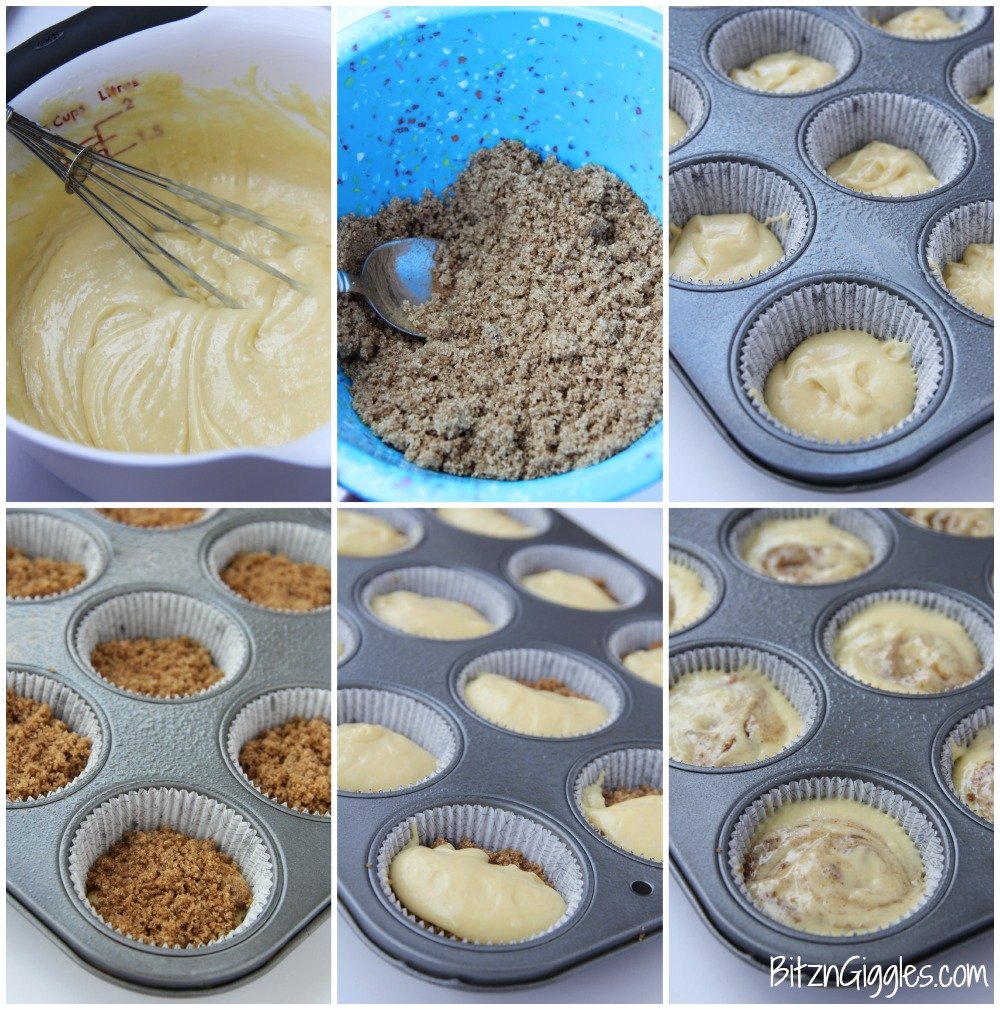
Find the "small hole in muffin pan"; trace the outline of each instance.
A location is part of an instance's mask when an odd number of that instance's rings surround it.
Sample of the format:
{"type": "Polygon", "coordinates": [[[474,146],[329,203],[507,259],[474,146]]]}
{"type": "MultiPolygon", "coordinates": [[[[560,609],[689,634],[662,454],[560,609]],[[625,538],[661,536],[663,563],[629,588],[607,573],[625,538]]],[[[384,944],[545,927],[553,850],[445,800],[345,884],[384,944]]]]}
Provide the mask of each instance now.
{"type": "MultiPolygon", "coordinates": [[[[39,526],[79,530],[79,542],[98,544],[99,574],[79,588],[55,597],[23,601],[7,608],[8,670],[34,672],[40,684],[61,685],[84,703],[64,709],[66,691],[51,695],[71,727],[90,712],[101,728],[97,756],[67,788],[37,800],[8,804],[7,897],[36,924],[75,951],[94,970],[148,992],[192,995],[229,986],[263,969],[307,933],[309,924],[330,913],[331,817],[299,813],[261,796],[229,764],[223,736],[233,718],[256,700],[299,688],[329,693],[331,685],[332,610],[308,616],[245,606],[208,571],[203,560],[210,546],[231,529],[264,522],[305,529],[329,539],[329,520],[309,509],[219,509],[191,525],[156,531],[108,521],[90,509],[17,510],[39,526]],[[271,867],[270,882],[252,923],[203,948],[173,949],[130,940],[97,919],[71,877],[70,850],[75,831],[104,803],[115,804],[128,793],[137,815],[120,822],[124,830],[140,829],[140,824],[185,821],[195,838],[212,837],[254,862],[265,856],[271,867]],[[113,637],[177,637],[185,634],[208,645],[225,678],[198,695],[167,698],[128,693],[89,671],[88,642],[113,637]],[[237,814],[259,837],[259,845],[242,847],[230,830],[239,824],[224,809],[237,814]],[[212,798],[199,814],[184,797],[212,798]],[[77,647],[80,631],[90,635],[82,650],[77,647]]],[[[251,889],[264,880],[253,862],[251,889]]]]}
{"type": "MultiPolygon", "coordinates": [[[[992,704],[992,607],[983,572],[992,557],[993,539],[939,533],[921,527],[894,510],[863,510],[885,535],[881,564],[847,581],[807,586],[765,578],[742,561],[733,537],[755,517],[753,511],[719,509],[671,509],[671,534],[720,568],[727,593],[710,617],[672,642],[671,661],[734,642],[777,653],[802,670],[822,698],[822,711],[809,732],[792,746],[760,762],[735,767],[706,769],[670,761],[670,865],[713,932],[764,971],[771,955],[797,955],[810,964],[842,964],[854,954],[873,965],[935,956],[993,925],[992,889],[982,883],[992,879],[992,836],[982,820],[961,806],[937,765],[945,737],[965,717],[992,704]],[[932,887],[915,911],[870,933],[836,936],[809,933],[766,916],[743,891],[731,865],[737,825],[756,802],[774,790],[776,799],[832,796],[875,800],[880,810],[899,815],[924,858],[923,841],[932,840],[924,867],[932,887]],[[985,670],[951,691],[906,695],[875,689],[838,671],[829,657],[826,630],[847,605],[885,593],[915,597],[957,619],[980,651],[985,670]]],[[[768,516],[797,510],[758,510],[768,516]]]]}
{"type": "MultiPolygon", "coordinates": [[[[731,284],[694,284],[671,277],[668,335],[673,370],[728,442],[751,462],[787,482],[816,490],[874,486],[899,480],[951,448],[988,430],[993,414],[993,319],[960,305],[927,264],[925,225],[939,221],[951,208],[993,199],[993,122],[966,101],[981,84],[991,82],[993,20],[990,8],[958,8],[963,30],[952,38],[919,42],[895,37],[867,23],[859,8],[782,8],[732,12],[691,7],[674,9],[670,21],[670,72],[693,80],[705,92],[704,116],[675,149],[670,178],[695,166],[732,163],[762,164],[795,184],[809,210],[810,228],[797,250],[760,275],[731,284]],[[927,316],[943,361],[935,395],[895,429],[860,443],[823,442],[790,433],[762,414],[742,384],[737,349],[759,315],[782,294],[815,283],[818,297],[826,284],[847,279],[892,292],[927,316]],[[917,151],[940,183],[921,194],[903,197],[873,196],[840,186],[825,172],[833,161],[876,140],[917,151]],[[727,66],[744,65],[771,46],[771,54],[791,49],[834,63],[840,76],[820,89],[798,94],[759,93],[725,78],[727,66]],[[827,39],[826,54],[811,51],[821,36],[827,39]],[[803,21],[799,36],[788,35],[790,23],[803,21]]],[[[796,324],[795,344],[825,329],[807,312],[796,324]]],[[[699,208],[700,214],[747,212],[723,205],[699,208]]]]}

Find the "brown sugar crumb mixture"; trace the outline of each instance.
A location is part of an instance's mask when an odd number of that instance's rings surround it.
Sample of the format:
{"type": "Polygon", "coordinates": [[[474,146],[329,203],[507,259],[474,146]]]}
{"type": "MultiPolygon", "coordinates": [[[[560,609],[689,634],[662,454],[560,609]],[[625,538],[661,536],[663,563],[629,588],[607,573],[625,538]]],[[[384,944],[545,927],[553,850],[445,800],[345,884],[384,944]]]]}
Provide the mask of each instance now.
{"type": "MultiPolygon", "coordinates": [[[[497,850],[491,850],[477,844],[467,837],[463,837],[455,848],[461,849],[476,848],[487,853],[489,863],[497,865],[513,865],[527,872],[533,873],[548,886],[555,887],[546,876],[541,865],[530,860],[520,851],[508,848],[497,850]]],[[[432,849],[448,843],[448,839],[438,836],[431,844],[432,849]]]]}
{"type": "Polygon", "coordinates": [[[157,831],[130,831],[90,867],[86,882],[87,899],[99,915],[119,931],[147,943],[170,946],[202,945],[231,933],[243,920],[252,902],[252,893],[235,862],[219,850],[213,839],[193,839],[162,825],[157,831]]]}
{"type": "Polygon", "coordinates": [[[162,528],[184,526],[197,521],[203,517],[205,510],[201,508],[99,508],[98,513],[113,521],[128,525],[144,528],[162,528]]]}
{"type": "Polygon", "coordinates": [[[356,273],[369,253],[382,242],[408,236],[428,236],[444,241],[436,263],[432,297],[409,313],[416,329],[429,337],[424,343],[385,326],[362,300],[338,297],[338,356],[351,384],[352,403],[360,417],[378,436],[418,466],[455,474],[498,479],[525,479],[560,473],[600,461],[626,448],[661,418],[663,264],[661,226],[629,186],[596,164],[574,170],[552,157],[544,160],[517,141],[503,140],[498,146],[477,152],[441,200],[427,191],[418,203],[395,199],[372,217],[345,216],[338,221],[338,267],[356,273]]]}
{"type": "Polygon", "coordinates": [[[606,805],[610,806],[628,800],[650,795],[662,795],[662,789],[649,786],[641,786],[633,788],[618,788],[611,790],[602,790],[602,794],[606,805]]]}
{"type": "Polygon", "coordinates": [[[31,558],[18,549],[8,546],[6,550],[7,566],[7,596],[16,598],[49,596],[63,592],[83,582],[86,576],[85,568],[76,562],[61,561],[46,557],[31,558]]]}
{"type": "Polygon", "coordinates": [[[235,593],[261,606],[279,610],[308,611],[331,605],[331,575],[329,569],[318,565],[291,561],[286,555],[266,552],[238,552],[219,575],[235,593]]]}
{"type": "Polygon", "coordinates": [[[98,643],[90,657],[91,666],[105,679],[126,690],[161,697],[193,694],[206,689],[223,678],[223,672],[215,666],[210,652],[204,645],[186,636],[156,639],[144,638],[114,640],[98,643]]]}
{"type": "Polygon", "coordinates": [[[331,809],[332,783],[332,739],[330,723],[320,718],[308,719],[293,717],[281,725],[268,730],[243,746],[239,756],[240,765],[257,788],[267,795],[297,809],[313,813],[329,813],[331,809]]]}
{"type": "Polygon", "coordinates": [[[537,690],[546,691],[568,697],[587,699],[587,696],[574,691],[563,682],[555,678],[542,678],[538,680],[518,680],[518,682],[526,686],[537,690]]]}
{"type": "Polygon", "coordinates": [[[6,794],[8,800],[22,800],[46,795],[68,784],[83,772],[91,752],[91,739],[74,733],[65,723],[54,716],[49,705],[17,695],[13,690],[7,689],[6,697],[7,709],[6,794]]]}

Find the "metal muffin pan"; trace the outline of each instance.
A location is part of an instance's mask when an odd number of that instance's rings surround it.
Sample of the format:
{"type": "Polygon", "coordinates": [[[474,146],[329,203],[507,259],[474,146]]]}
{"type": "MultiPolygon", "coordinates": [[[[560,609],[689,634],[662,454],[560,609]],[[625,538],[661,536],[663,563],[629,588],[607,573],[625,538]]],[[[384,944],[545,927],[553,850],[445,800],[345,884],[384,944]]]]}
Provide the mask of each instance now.
{"type": "Polygon", "coordinates": [[[439,713],[457,731],[459,752],[446,772],[407,789],[378,794],[338,793],[338,898],[343,915],[370,946],[397,967],[439,983],[458,987],[495,989],[540,983],[662,930],[662,864],[628,854],[602,839],[575,809],[572,793],[574,780],[593,759],[624,748],[662,748],[662,689],[626,671],[609,649],[609,639],[619,628],[642,621],[662,621],[662,582],[553,510],[543,514],[548,520],[534,537],[514,540],[479,536],[446,524],[430,510],[408,512],[423,532],[407,550],[375,559],[338,557],[338,607],[346,631],[357,638],[338,666],[338,688],[377,688],[404,693],[439,713]],[[385,898],[374,866],[383,838],[409,815],[445,805],[469,803],[490,806],[524,816],[552,832],[570,851],[583,869],[584,891],[579,911],[552,933],[520,944],[492,946],[448,940],[404,918],[385,898]],[[609,725],[587,735],[555,740],[521,735],[484,722],[459,700],[457,681],[463,669],[479,655],[520,647],[554,649],[589,664],[621,698],[621,712],[609,725]],[[422,639],[394,631],[372,617],[364,603],[366,586],[383,574],[423,566],[440,566],[484,578],[510,601],[514,611],[505,626],[484,637],[451,642],[422,639]],[[530,548],[554,545],[594,551],[626,569],[641,593],[634,605],[604,612],[575,610],[544,601],[518,585],[516,556],[530,548]]]}
{"type": "Polygon", "coordinates": [[[953,208],[993,198],[993,122],[960,99],[953,84],[953,70],[970,52],[988,47],[992,62],[993,8],[967,8],[973,29],[946,40],[915,41],[896,38],[866,22],[859,8],[810,7],[796,13],[830,27],[840,78],[819,90],[792,96],[755,92],[736,85],[713,65],[713,42],[740,16],[768,8],[686,8],[671,10],[669,51],[672,99],[702,109],[688,135],[670,150],[670,176],[703,163],[725,160],[766,168],[780,176],[797,196],[806,220],[798,238],[798,249],[760,277],[720,286],[670,279],[669,340],[672,366],[723,436],[752,463],[792,483],[831,490],[895,481],[989,426],[993,412],[993,323],[954,300],[929,272],[923,252],[934,225],[953,208]],[[740,347],[753,322],[782,296],[811,284],[841,281],[888,291],[913,308],[939,337],[944,368],[936,396],[920,414],[887,435],[854,445],[820,443],[784,430],[753,406],[740,377],[740,347]],[[805,136],[814,117],[834,101],[877,92],[895,93],[926,101],[940,128],[926,129],[930,137],[963,139],[970,155],[951,181],[928,194],[900,199],[871,198],[843,189],[815,167],[807,154],[805,136]]]}
{"type": "Polygon", "coordinates": [[[993,540],[958,537],[923,529],[892,510],[863,510],[888,540],[888,553],[872,570],[856,578],[820,587],[778,583],[748,568],[730,548],[730,531],[753,510],[670,510],[670,546],[711,561],[723,577],[718,606],[703,620],[670,637],[670,659],[700,646],[741,645],[779,654],[801,670],[820,697],[812,725],[788,750],[756,764],[728,769],[698,768],[670,760],[670,869],[712,932],[738,956],[764,970],[771,956],[800,956],[809,964],[842,964],[854,954],[868,963],[918,962],[991,928],[993,918],[993,827],[960,804],[940,774],[938,756],[942,742],[959,720],[994,701],[992,661],[985,675],[958,690],[935,695],[893,695],[855,682],[835,667],[822,648],[823,627],[843,603],[874,591],[905,586],[936,591],[962,601],[987,623],[992,638],[992,595],[986,578],[992,566],[993,540]],[[860,779],[896,791],[916,805],[938,831],[945,849],[944,880],[930,900],[910,919],[876,933],[844,937],[820,937],[794,931],[764,916],[738,891],[726,859],[734,822],[751,803],[777,785],[828,774],[860,779]]]}
{"type": "Polygon", "coordinates": [[[70,688],[92,708],[104,736],[100,754],[79,778],[64,789],[37,800],[7,803],[7,900],[84,967],[101,976],[139,990],[187,996],[237,984],[262,971],[320,923],[330,907],[331,818],[296,812],[262,796],[232,765],[226,751],[226,732],[235,715],[256,698],[289,687],[331,689],[331,610],[302,613],[267,611],[239,598],[210,575],[205,559],[211,543],[227,531],[264,519],[302,524],[329,535],[329,521],[309,509],[223,509],[192,526],[144,531],[105,519],[93,510],[8,509],[8,521],[24,512],[55,516],[82,531],[98,554],[100,574],[81,589],[43,599],[7,599],[7,669],[30,671],[70,688]],[[176,787],[215,799],[249,822],[262,840],[273,868],[273,886],[261,914],[246,931],[196,949],[170,949],[133,941],[104,925],[74,893],[68,857],[74,834],[90,812],[112,797],[147,787],[176,787]],[[120,690],[96,675],[72,645],[73,628],[98,603],[136,589],[169,590],[209,605],[244,636],[249,647],[242,665],[221,684],[195,696],[173,699],[148,698],[120,690]]]}

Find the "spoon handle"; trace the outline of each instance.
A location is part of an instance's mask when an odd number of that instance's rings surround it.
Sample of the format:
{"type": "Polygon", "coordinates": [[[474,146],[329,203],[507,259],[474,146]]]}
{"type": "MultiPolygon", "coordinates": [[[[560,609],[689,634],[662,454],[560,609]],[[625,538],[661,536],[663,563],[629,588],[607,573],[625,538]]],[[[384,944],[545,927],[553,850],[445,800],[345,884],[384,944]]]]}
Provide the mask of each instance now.
{"type": "Polygon", "coordinates": [[[360,286],[357,278],[353,276],[346,271],[337,270],[337,293],[352,293],[356,294],[361,293],[360,286]]]}

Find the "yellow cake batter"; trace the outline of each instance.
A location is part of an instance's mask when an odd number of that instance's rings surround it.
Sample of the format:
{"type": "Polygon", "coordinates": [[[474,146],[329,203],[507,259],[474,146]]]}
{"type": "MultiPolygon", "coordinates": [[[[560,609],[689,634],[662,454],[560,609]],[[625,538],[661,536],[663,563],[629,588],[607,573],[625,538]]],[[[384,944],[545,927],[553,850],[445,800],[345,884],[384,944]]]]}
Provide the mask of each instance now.
{"type": "Polygon", "coordinates": [[[953,768],[952,779],[956,792],[964,804],[971,810],[990,822],[994,822],[994,725],[987,725],[978,730],[966,746],[952,745],[953,768]]]}
{"type": "Polygon", "coordinates": [[[652,794],[634,797],[608,805],[602,791],[605,775],[602,771],[598,781],[584,788],[581,797],[581,803],[585,817],[599,832],[620,848],[646,858],[662,863],[663,819],[663,794],[652,794]]]}
{"type": "Polygon", "coordinates": [[[702,583],[697,573],[685,565],[672,561],[669,564],[668,590],[669,600],[669,632],[678,632],[699,620],[711,604],[711,597],[709,591],[702,583]]]}
{"type": "Polygon", "coordinates": [[[468,532],[491,537],[506,539],[517,539],[531,537],[536,533],[530,526],[518,519],[507,510],[495,508],[454,508],[437,508],[436,513],[444,522],[468,532]]]}
{"type": "Polygon", "coordinates": [[[469,604],[441,597],[425,596],[409,590],[397,590],[384,595],[375,596],[371,602],[371,609],[376,616],[390,626],[406,633],[426,638],[444,640],[458,640],[486,635],[494,630],[493,624],[469,604]]]}
{"type": "Polygon", "coordinates": [[[690,281],[727,283],[753,277],[769,269],[784,256],[783,245],[769,227],[749,214],[718,214],[714,215],[693,215],[682,228],[670,224],[669,268],[671,276],[690,281]]]}
{"type": "Polygon", "coordinates": [[[972,97],[967,100],[969,104],[985,115],[994,118],[994,85],[989,85],[982,94],[972,97]]]}
{"type": "Polygon", "coordinates": [[[735,68],[729,71],[729,78],[741,86],[755,90],[781,94],[792,94],[813,90],[836,80],[837,71],[833,64],[791,50],[760,57],[744,68],[735,68]]]}
{"type": "MultiPolygon", "coordinates": [[[[7,397],[9,413],[36,428],[84,445],[139,452],[187,453],[241,446],[279,444],[305,435],[330,420],[331,289],[330,270],[330,123],[328,102],[318,105],[302,92],[280,97],[257,84],[253,76],[227,89],[195,90],[170,73],[137,74],[136,84],[101,102],[81,94],[51,104],[41,118],[47,127],[69,106],[86,103],[86,124],[120,111],[122,117],[105,128],[113,156],[125,142],[137,142],[121,159],[254,209],[304,240],[298,244],[235,219],[227,220],[220,234],[304,284],[301,292],[204,241],[177,232],[162,232],[163,244],[244,307],[234,310],[201,295],[197,300],[174,295],[78,197],[67,195],[53,172],[9,140],[15,167],[8,175],[7,397]]],[[[82,121],[62,130],[70,139],[84,140],[92,130],[82,121]]],[[[220,231],[203,213],[206,230],[220,231]]]]}
{"type": "Polygon", "coordinates": [[[638,649],[622,657],[622,663],[624,667],[641,678],[662,687],[663,681],[663,649],[662,644],[643,649],[638,649]]]}
{"type": "Polygon", "coordinates": [[[981,314],[992,318],[994,314],[994,252],[993,243],[970,243],[965,249],[961,260],[957,262],[949,262],[944,268],[944,283],[954,297],[968,307],[981,314]]]}
{"type": "Polygon", "coordinates": [[[337,726],[338,769],[337,782],[339,789],[360,792],[380,792],[407,787],[423,780],[436,770],[438,762],[433,755],[407,737],[383,726],[363,723],[351,723],[337,726]]]}
{"type": "Polygon", "coordinates": [[[814,585],[842,581],[863,573],[872,564],[872,551],[863,540],[831,522],[829,516],[820,516],[764,520],[749,533],[740,549],[741,557],[752,568],[779,581],[797,584],[814,585]]]}
{"type": "Polygon", "coordinates": [[[353,557],[374,557],[387,555],[401,550],[407,546],[408,540],[407,536],[380,517],[353,509],[340,509],[337,513],[337,555],[353,557]]]}
{"type": "Polygon", "coordinates": [[[688,125],[680,115],[671,108],[669,111],[669,146],[673,146],[681,141],[687,133],[689,128],[688,125]]]}
{"type": "Polygon", "coordinates": [[[902,197],[920,194],[935,188],[941,184],[921,157],[913,151],[880,141],[875,141],[833,162],[827,169],[828,175],[843,186],[856,191],[877,196],[902,197]]]}
{"type": "Polygon", "coordinates": [[[949,37],[962,32],[962,26],[949,18],[941,7],[917,7],[902,12],[880,24],[873,18],[872,23],[889,33],[904,38],[930,40],[949,37]]]}
{"type": "Polygon", "coordinates": [[[910,362],[910,346],[900,340],[881,340],[861,330],[836,330],[809,336],[771,370],[765,384],[764,401],[771,413],[790,429],[825,442],[854,441],[872,437],[888,430],[908,416],[914,407],[916,392],[916,374],[910,362]]]}
{"type": "Polygon", "coordinates": [[[937,532],[960,536],[979,537],[994,537],[994,510],[990,508],[944,508],[922,507],[920,508],[904,508],[899,510],[913,522],[937,532]]]}
{"type": "Polygon", "coordinates": [[[616,609],[621,605],[598,581],[583,575],[555,569],[550,569],[527,575],[521,579],[521,584],[531,592],[555,603],[572,608],[588,610],[603,610],[616,609]]]}

